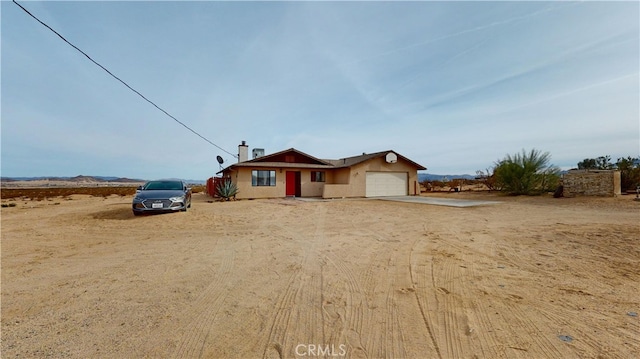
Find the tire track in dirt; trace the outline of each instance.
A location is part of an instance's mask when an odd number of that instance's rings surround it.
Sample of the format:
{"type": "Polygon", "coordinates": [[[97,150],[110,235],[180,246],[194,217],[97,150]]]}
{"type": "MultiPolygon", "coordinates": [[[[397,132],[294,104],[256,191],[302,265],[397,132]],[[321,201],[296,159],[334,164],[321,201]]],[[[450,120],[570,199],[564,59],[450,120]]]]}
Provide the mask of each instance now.
{"type": "Polygon", "coordinates": [[[582,353],[597,353],[604,357],[610,357],[615,352],[637,337],[637,333],[626,333],[617,326],[612,326],[595,334],[593,328],[581,324],[586,316],[597,317],[597,313],[617,301],[615,293],[619,290],[619,277],[608,278],[601,274],[613,271],[625,276],[625,262],[615,260],[623,256],[620,251],[633,251],[628,242],[617,243],[619,229],[602,224],[581,225],[580,230],[558,223],[559,228],[542,236],[537,233],[545,233],[543,229],[533,228],[525,234],[510,229],[513,237],[520,239],[516,247],[509,254],[507,263],[513,263],[508,279],[527,278],[541,278],[539,284],[535,286],[538,291],[560,292],[563,300],[549,302],[520,293],[522,296],[507,294],[499,295],[499,304],[495,308],[500,314],[493,322],[501,322],[501,328],[510,328],[512,341],[505,344],[504,348],[510,356],[530,357],[534,355],[544,357],[566,357],[570,352],[580,357],[582,353]],[[557,336],[571,334],[575,340],[571,345],[560,341],[557,336]],[[582,253],[581,248],[589,245],[591,253],[582,253]],[[547,243],[556,243],[551,251],[541,249],[548,248],[547,243]],[[598,283],[587,287],[582,283],[598,283]],[[601,270],[593,270],[597,266],[601,270]]]}
{"type": "MultiPolygon", "coordinates": [[[[328,343],[350,343],[352,347],[356,348],[359,350],[364,350],[361,341],[361,335],[363,327],[363,307],[367,305],[367,301],[364,291],[352,270],[345,263],[342,259],[333,260],[329,255],[323,255],[324,260],[336,269],[340,278],[344,279],[346,288],[346,293],[344,313],[341,314],[335,307],[334,303],[329,300],[323,300],[323,312],[325,320],[325,337],[328,343]]],[[[323,286],[323,298],[325,293],[324,284],[323,286]]]]}
{"type": "MultiPolygon", "coordinates": [[[[441,342],[439,334],[441,330],[439,321],[437,317],[440,305],[439,298],[436,294],[436,289],[433,265],[434,259],[427,247],[425,239],[418,239],[413,245],[409,256],[411,280],[415,289],[414,295],[421,313],[422,319],[429,335],[429,339],[435,350],[437,357],[442,359],[445,348],[441,342]]],[[[425,236],[429,237],[431,241],[437,240],[433,232],[426,231],[425,236]]]]}
{"type": "MultiPolygon", "coordinates": [[[[386,300],[384,340],[384,356],[388,358],[404,358],[408,356],[405,348],[405,342],[406,342],[403,331],[403,327],[400,321],[399,304],[398,292],[394,288],[393,283],[388,283],[388,288],[386,300]]],[[[399,289],[400,293],[405,294],[409,293],[414,290],[412,287],[404,287],[399,289]]],[[[399,269],[403,266],[395,263],[395,258],[392,258],[389,268],[399,269]]]]}
{"type": "Polygon", "coordinates": [[[433,345],[424,342],[424,338],[428,336],[427,330],[420,326],[420,310],[414,299],[414,285],[407,269],[410,265],[409,261],[410,243],[403,240],[400,229],[384,221],[385,216],[379,214],[379,218],[373,217],[366,223],[357,220],[350,225],[358,239],[347,247],[347,253],[358,253],[357,256],[344,257],[341,252],[335,253],[331,258],[335,264],[331,269],[337,269],[336,276],[344,279],[345,297],[348,302],[359,304],[361,308],[351,308],[345,312],[346,320],[353,329],[347,332],[347,342],[349,346],[348,357],[361,358],[431,357],[435,350],[433,345]]]}
{"type": "MultiPolygon", "coordinates": [[[[564,357],[563,353],[558,351],[556,343],[550,340],[548,334],[539,329],[530,316],[530,312],[524,310],[525,306],[521,301],[523,297],[513,294],[503,293],[497,295],[491,306],[496,316],[490,316],[486,300],[478,300],[471,303],[475,307],[470,321],[474,322],[482,328],[477,335],[482,335],[484,340],[480,342],[480,349],[490,357],[502,356],[527,358],[537,354],[543,357],[564,357]],[[499,339],[496,332],[495,328],[508,328],[509,336],[499,339]],[[488,332],[495,333],[495,335],[489,335],[488,332]]],[[[498,268],[511,267],[512,271],[511,278],[517,277],[522,265],[527,265],[528,258],[522,258],[516,253],[520,251],[511,251],[506,256],[499,243],[491,243],[492,249],[489,262],[497,260],[498,268]]],[[[483,254],[461,244],[465,242],[465,236],[472,233],[464,234],[457,226],[446,230],[447,236],[453,239],[450,248],[455,249],[457,253],[469,253],[474,257],[483,254]]],[[[471,263],[465,263],[465,267],[470,268],[475,272],[477,265],[472,261],[471,263]]],[[[473,298],[470,292],[461,291],[463,298],[473,298]]],[[[497,283],[488,282],[487,285],[496,285],[497,283]]],[[[482,269],[486,271],[492,267],[487,267],[482,269]]],[[[518,234],[514,233],[514,238],[518,238],[518,234]]],[[[504,288],[503,284],[498,284],[499,287],[504,288]]],[[[489,293],[482,291],[485,295],[489,293]]]]}
{"type": "MultiPolygon", "coordinates": [[[[437,277],[442,279],[442,284],[434,283],[434,285],[439,285],[436,291],[436,295],[441,297],[439,303],[443,304],[442,308],[445,312],[441,314],[441,321],[444,326],[445,338],[447,345],[447,352],[450,357],[459,358],[468,356],[471,353],[465,353],[465,348],[472,348],[467,334],[468,326],[468,318],[463,310],[464,306],[462,302],[464,297],[464,283],[459,278],[464,275],[461,273],[459,261],[457,255],[447,252],[445,252],[441,266],[443,275],[437,277]]],[[[432,267],[432,273],[435,271],[432,267]]]]}
{"type": "MultiPolygon", "coordinates": [[[[501,310],[501,315],[504,321],[508,326],[512,335],[510,339],[511,343],[507,343],[507,348],[514,349],[508,353],[513,357],[530,357],[533,352],[539,353],[541,357],[554,358],[565,357],[565,353],[559,350],[557,346],[550,339],[549,333],[542,330],[529,318],[531,315],[523,310],[523,306],[517,303],[512,303],[504,302],[505,310],[501,310]]],[[[558,344],[562,343],[558,340],[558,344]]]]}
{"type": "MultiPolygon", "coordinates": [[[[395,259],[396,253],[390,250],[385,244],[395,241],[387,238],[388,227],[377,229],[377,222],[363,228],[362,223],[354,222],[350,225],[365,235],[363,241],[366,245],[368,265],[358,281],[354,274],[351,278],[356,289],[362,293],[361,313],[362,323],[358,332],[352,332],[350,338],[357,340],[358,346],[354,348],[353,356],[368,358],[398,357],[388,353],[403,353],[403,357],[407,357],[402,343],[397,343],[395,336],[402,337],[394,289],[394,281],[395,259]]],[[[349,268],[345,265],[345,271],[349,268]]]]}
{"type": "Polygon", "coordinates": [[[379,230],[374,227],[366,230],[375,241],[372,246],[374,253],[367,271],[365,285],[367,296],[370,300],[367,312],[365,329],[368,333],[367,342],[368,352],[372,358],[386,358],[428,356],[435,351],[433,345],[424,343],[424,338],[428,335],[426,329],[420,326],[420,309],[414,299],[415,285],[409,273],[411,245],[399,239],[395,228],[387,227],[379,230]],[[408,342],[413,345],[407,346],[408,342]]]}
{"type": "Polygon", "coordinates": [[[480,293],[483,297],[489,294],[483,289],[477,289],[478,286],[482,287],[488,269],[496,266],[495,256],[500,258],[501,268],[506,263],[511,263],[510,258],[505,257],[499,247],[493,240],[486,229],[474,233],[463,231],[460,226],[450,226],[443,230],[444,236],[451,239],[447,244],[447,248],[459,255],[458,267],[463,268],[460,272],[464,282],[458,281],[461,285],[456,287],[455,292],[459,300],[459,304],[465,314],[463,326],[458,329],[466,335],[465,342],[465,347],[470,348],[475,356],[477,351],[481,353],[483,357],[494,358],[502,356],[504,351],[496,336],[496,327],[504,327],[508,324],[501,321],[500,317],[492,317],[492,304],[486,298],[476,299],[480,293]],[[482,243],[480,248],[476,248],[472,245],[477,241],[482,243]]]}
{"type": "MultiPolygon", "coordinates": [[[[360,277],[360,282],[357,286],[363,295],[362,308],[362,325],[358,331],[352,331],[349,337],[351,341],[358,343],[358,346],[352,346],[354,350],[353,355],[366,358],[379,358],[385,356],[385,342],[379,339],[388,334],[383,325],[389,318],[380,313],[380,308],[387,309],[386,304],[383,308],[382,299],[386,300],[390,291],[387,268],[392,258],[392,252],[380,249],[380,243],[384,238],[380,233],[366,227],[362,232],[366,235],[363,239],[367,243],[373,243],[366,248],[370,251],[367,256],[368,264],[365,271],[360,277]],[[370,242],[373,238],[377,242],[370,242]]],[[[362,224],[352,223],[353,228],[357,228],[362,224]]],[[[357,278],[354,274],[353,281],[357,284],[357,278]]]]}
{"type": "Polygon", "coordinates": [[[288,357],[288,353],[293,353],[298,344],[324,344],[324,325],[322,311],[322,263],[319,255],[316,251],[316,247],[324,242],[326,207],[320,205],[315,207],[314,215],[315,221],[315,227],[313,237],[306,236],[285,226],[279,226],[283,231],[287,232],[300,247],[302,254],[300,262],[295,265],[294,271],[289,278],[286,287],[277,302],[267,336],[267,343],[263,353],[263,358],[268,359],[288,357]]]}
{"type": "Polygon", "coordinates": [[[479,254],[469,250],[455,233],[437,232],[425,229],[424,236],[415,241],[410,254],[410,273],[416,289],[415,296],[431,341],[439,358],[450,358],[469,357],[482,352],[487,357],[496,357],[497,340],[487,333],[493,331],[488,313],[490,309],[484,305],[479,305],[473,299],[478,293],[471,289],[472,283],[471,278],[477,278],[475,261],[466,259],[469,254],[474,258],[479,254]],[[481,334],[478,333],[477,326],[482,327],[481,334]]]}
{"type": "Polygon", "coordinates": [[[202,357],[205,346],[210,333],[214,329],[212,325],[222,305],[230,284],[230,275],[234,266],[235,253],[230,250],[220,250],[220,266],[215,274],[210,275],[213,281],[203,290],[194,303],[188,310],[180,315],[182,318],[189,318],[186,323],[176,333],[183,333],[174,352],[170,357],[177,358],[198,358],[202,357]]]}
{"type": "Polygon", "coordinates": [[[268,342],[263,354],[263,358],[268,359],[272,359],[277,358],[281,359],[285,358],[284,348],[286,347],[287,332],[290,326],[291,315],[300,287],[296,285],[301,279],[303,273],[302,270],[305,264],[304,259],[297,267],[295,272],[290,277],[287,286],[285,290],[275,306],[275,311],[268,335],[268,342]]]}
{"type": "Polygon", "coordinates": [[[377,250],[380,235],[371,231],[364,231],[369,235],[362,237],[363,242],[376,238],[375,244],[367,249],[373,251],[365,256],[368,261],[368,265],[361,275],[357,275],[353,268],[360,259],[344,258],[338,254],[326,254],[324,257],[331,269],[336,270],[332,274],[332,282],[339,282],[340,288],[334,293],[328,290],[326,296],[330,298],[334,297],[342,301],[343,307],[338,308],[331,303],[325,302],[325,319],[340,323],[326,325],[328,343],[348,344],[349,348],[348,357],[371,358],[384,357],[386,349],[385,345],[398,331],[396,327],[386,325],[389,321],[397,320],[397,315],[387,315],[397,309],[392,301],[392,291],[390,287],[383,293],[375,292],[388,283],[380,272],[380,267],[388,268],[381,263],[391,260],[390,252],[384,252],[377,250]],[[385,311],[384,319],[380,322],[379,311],[382,307],[385,311]],[[387,255],[386,259],[382,259],[382,254],[387,255]],[[383,298],[378,298],[380,294],[384,294],[383,298]]]}
{"type": "MultiPolygon", "coordinates": [[[[506,355],[510,357],[529,357],[534,353],[543,357],[562,357],[563,353],[559,352],[555,344],[538,327],[530,317],[530,313],[524,310],[525,306],[521,303],[522,297],[514,294],[505,293],[498,296],[492,305],[497,316],[489,316],[489,307],[480,303],[486,303],[486,301],[474,301],[475,308],[472,317],[478,319],[477,323],[483,328],[482,332],[496,333],[495,328],[509,328],[510,335],[505,339],[500,339],[495,335],[483,335],[484,339],[480,344],[480,349],[491,356],[506,355]]],[[[522,265],[528,262],[528,258],[522,258],[518,255],[519,251],[510,251],[508,255],[500,248],[504,245],[492,242],[492,249],[489,264],[492,260],[497,262],[497,268],[511,267],[515,273],[510,276],[518,276],[522,265]]],[[[484,254],[462,244],[473,234],[464,232],[456,225],[445,230],[447,237],[453,239],[449,247],[459,253],[468,253],[474,257],[484,254]]],[[[473,298],[470,292],[461,290],[462,298],[473,298]]],[[[475,270],[476,266],[474,262],[464,265],[475,270]]],[[[514,238],[518,238],[518,234],[514,232],[514,238]]],[[[493,267],[486,267],[484,272],[493,267]]]]}
{"type": "MultiPolygon", "coordinates": [[[[580,357],[584,357],[589,353],[597,353],[600,357],[619,358],[623,358],[630,357],[623,354],[613,354],[617,352],[621,353],[622,347],[627,347],[628,353],[637,353],[639,344],[636,339],[640,334],[640,329],[636,320],[628,320],[621,314],[621,321],[627,320],[627,326],[628,330],[618,327],[613,327],[598,331],[575,320],[575,312],[559,309],[548,306],[539,309],[539,313],[549,321],[549,326],[556,326],[556,332],[551,334],[556,336],[561,335],[569,335],[576,340],[572,344],[580,357]],[[633,348],[633,342],[636,348],[633,348]]],[[[562,347],[559,342],[557,346],[562,347]]]]}

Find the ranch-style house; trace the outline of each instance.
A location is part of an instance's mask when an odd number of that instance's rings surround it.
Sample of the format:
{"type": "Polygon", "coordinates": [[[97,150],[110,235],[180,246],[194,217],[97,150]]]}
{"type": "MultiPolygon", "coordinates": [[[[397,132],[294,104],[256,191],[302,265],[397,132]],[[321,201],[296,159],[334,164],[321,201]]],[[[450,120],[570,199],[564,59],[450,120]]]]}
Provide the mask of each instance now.
{"type": "Polygon", "coordinates": [[[223,169],[218,173],[234,182],[240,191],[235,198],[242,199],[296,197],[312,197],[333,198],[418,195],[420,191],[417,170],[427,170],[425,167],[391,150],[349,157],[336,160],[320,159],[292,148],[264,156],[264,149],[253,149],[253,159],[248,159],[248,147],[244,141],[239,147],[238,162],[223,169]]]}

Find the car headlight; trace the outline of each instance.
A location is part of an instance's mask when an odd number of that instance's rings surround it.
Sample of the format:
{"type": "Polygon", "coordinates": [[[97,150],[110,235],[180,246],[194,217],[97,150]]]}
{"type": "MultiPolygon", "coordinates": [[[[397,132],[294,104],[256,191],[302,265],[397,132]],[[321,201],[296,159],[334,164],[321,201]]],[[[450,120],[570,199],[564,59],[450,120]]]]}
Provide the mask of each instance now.
{"type": "Polygon", "coordinates": [[[184,202],[185,197],[183,196],[175,196],[177,197],[173,197],[169,198],[170,201],[175,202],[184,202]]]}

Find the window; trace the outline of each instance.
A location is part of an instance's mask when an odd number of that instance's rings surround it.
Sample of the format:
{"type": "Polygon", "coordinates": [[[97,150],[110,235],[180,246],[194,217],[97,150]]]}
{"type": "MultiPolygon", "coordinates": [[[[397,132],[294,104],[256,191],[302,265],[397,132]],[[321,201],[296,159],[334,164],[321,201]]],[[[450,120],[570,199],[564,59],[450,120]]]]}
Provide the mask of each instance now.
{"type": "Polygon", "coordinates": [[[311,182],[325,182],[325,172],[323,171],[312,171],[311,174],[311,182]]]}
{"type": "Polygon", "coordinates": [[[276,178],[275,171],[263,170],[252,170],[252,186],[276,186],[276,178]]]}

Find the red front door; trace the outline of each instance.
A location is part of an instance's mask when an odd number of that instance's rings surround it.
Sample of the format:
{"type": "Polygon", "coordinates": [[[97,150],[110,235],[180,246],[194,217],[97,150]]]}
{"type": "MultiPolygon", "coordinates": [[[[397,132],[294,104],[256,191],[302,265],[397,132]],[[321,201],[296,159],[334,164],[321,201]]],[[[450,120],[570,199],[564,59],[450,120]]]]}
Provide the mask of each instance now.
{"type": "Polygon", "coordinates": [[[301,197],[300,190],[300,172],[292,171],[286,171],[286,196],[294,196],[301,197]]]}

